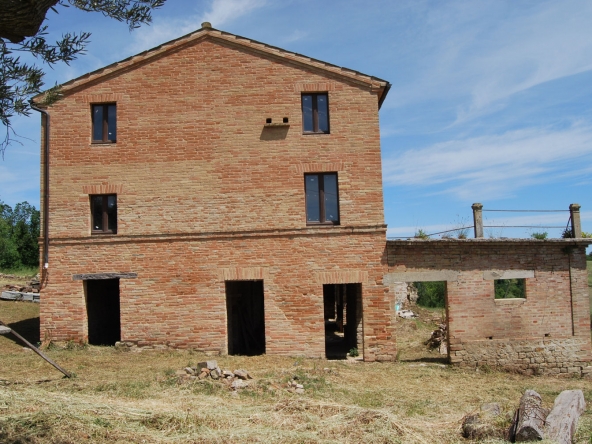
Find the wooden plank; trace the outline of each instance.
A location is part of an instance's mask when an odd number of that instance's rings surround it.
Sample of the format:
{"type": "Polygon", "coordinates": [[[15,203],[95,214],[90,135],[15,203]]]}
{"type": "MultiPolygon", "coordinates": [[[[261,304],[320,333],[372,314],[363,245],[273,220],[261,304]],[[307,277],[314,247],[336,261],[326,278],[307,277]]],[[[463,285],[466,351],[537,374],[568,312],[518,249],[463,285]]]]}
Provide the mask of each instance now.
{"type": "Polygon", "coordinates": [[[560,393],[555,400],[553,409],[547,417],[545,430],[546,438],[550,439],[560,444],[571,444],[576,430],[579,418],[584,411],[586,406],[582,390],[565,390],[560,393]]]}
{"type": "Polygon", "coordinates": [[[11,330],[10,332],[30,348],[37,354],[65,375],[66,377],[71,378],[71,374],[65,370],[47,356],[36,347],[29,342],[15,331],[6,326],[7,325],[0,321],[0,327],[5,327],[11,330]]]}
{"type": "Polygon", "coordinates": [[[542,399],[540,395],[533,390],[526,390],[520,401],[520,403],[514,429],[515,431],[515,442],[522,442],[542,440],[544,435],[544,427],[545,421],[548,411],[542,407],[542,399]]]}

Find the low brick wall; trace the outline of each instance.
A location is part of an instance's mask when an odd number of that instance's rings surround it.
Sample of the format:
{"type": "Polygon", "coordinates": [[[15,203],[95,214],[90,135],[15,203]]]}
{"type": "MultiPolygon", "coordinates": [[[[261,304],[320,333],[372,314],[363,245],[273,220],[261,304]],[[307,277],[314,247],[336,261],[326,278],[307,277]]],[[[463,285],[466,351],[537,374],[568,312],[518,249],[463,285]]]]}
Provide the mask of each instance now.
{"type": "Polygon", "coordinates": [[[532,240],[528,239],[499,240],[495,239],[469,239],[465,240],[412,240],[387,242],[388,268],[383,280],[392,290],[401,282],[424,281],[446,281],[446,306],[449,337],[449,356],[451,363],[461,366],[478,366],[485,365],[504,368],[530,374],[553,373],[587,373],[592,357],[590,334],[590,312],[585,250],[590,241],[583,239],[532,240]],[[518,299],[494,299],[494,279],[525,278],[527,297],[518,299]]]}

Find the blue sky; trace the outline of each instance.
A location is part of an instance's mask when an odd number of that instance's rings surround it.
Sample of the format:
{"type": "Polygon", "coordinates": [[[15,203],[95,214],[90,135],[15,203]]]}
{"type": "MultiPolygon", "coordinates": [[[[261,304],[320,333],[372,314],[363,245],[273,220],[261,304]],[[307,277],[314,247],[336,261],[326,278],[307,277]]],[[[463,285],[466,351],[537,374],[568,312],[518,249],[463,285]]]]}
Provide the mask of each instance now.
{"type": "MultiPolygon", "coordinates": [[[[481,201],[486,209],[568,209],[569,203],[581,203],[583,230],[592,231],[592,39],[592,2],[587,0],[539,1],[436,1],[282,0],[170,0],[154,14],[153,24],[129,33],[126,24],[71,8],[58,7],[59,14],[49,13],[47,23],[55,39],[68,30],[93,32],[86,54],[70,65],[57,65],[47,70],[46,86],[63,82],[200,28],[201,21],[210,21],[214,27],[388,80],[393,85],[380,113],[382,143],[385,214],[389,236],[411,236],[418,228],[430,233],[472,224],[471,203],[481,201]]],[[[12,205],[25,200],[39,206],[39,115],[35,113],[29,118],[14,118],[14,128],[21,138],[6,150],[4,161],[0,160],[0,200],[12,205]]],[[[533,231],[548,231],[551,237],[559,237],[561,229],[511,229],[510,225],[566,226],[568,212],[556,213],[485,213],[485,224],[504,226],[485,230],[486,236],[529,237],[533,231]]]]}

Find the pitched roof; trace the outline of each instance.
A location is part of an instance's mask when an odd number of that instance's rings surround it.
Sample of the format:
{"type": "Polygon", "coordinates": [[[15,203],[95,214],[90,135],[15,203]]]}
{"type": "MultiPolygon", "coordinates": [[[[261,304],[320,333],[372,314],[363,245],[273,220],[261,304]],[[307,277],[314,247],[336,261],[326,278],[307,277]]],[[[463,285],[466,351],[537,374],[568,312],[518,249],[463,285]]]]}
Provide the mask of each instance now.
{"type": "MultiPolygon", "coordinates": [[[[78,89],[89,83],[93,83],[104,77],[122,71],[132,69],[138,64],[172,51],[191,45],[201,40],[210,39],[245,48],[267,57],[283,60],[298,66],[304,67],[357,84],[368,86],[374,91],[378,93],[379,108],[386,97],[391,85],[388,81],[353,70],[335,65],[250,39],[212,28],[208,22],[202,24],[202,28],[186,35],[162,44],[158,46],[73,79],[60,85],[61,91],[64,94],[78,89]]],[[[35,102],[45,94],[41,93],[33,98],[35,102]]]]}

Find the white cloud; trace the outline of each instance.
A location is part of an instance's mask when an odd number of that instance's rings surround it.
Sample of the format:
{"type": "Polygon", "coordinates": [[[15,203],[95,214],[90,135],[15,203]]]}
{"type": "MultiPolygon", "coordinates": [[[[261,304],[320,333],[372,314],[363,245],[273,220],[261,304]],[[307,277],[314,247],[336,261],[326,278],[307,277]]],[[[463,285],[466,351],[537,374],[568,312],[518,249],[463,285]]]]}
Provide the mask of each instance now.
{"type": "Polygon", "coordinates": [[[202,14],[189,11],[185,17],[179,18],[161,18],[155,15],[153,25],[139,28],[132,33],[132,43],[124,49],[127,56],[132,55],[147,50],[174,39],[200,29],[203,22],[210,22],[214,28],[220,29],[224,25],[245,15],[266,4],[266,0],[212,0],[209,10],[202,14]]]}
{"type": "Polygon", "coordinates": [[[436,193],[446,193],[453,194],[462,199],[490,199],[506,197],[518,189],[528,185],[552,182],[566,176],[574,178],[589,172],[592,161],[592,126],[575,125],[568,129],[555,131],[533,128],[506,132],[501,135],[491,135],[439,143],[425,148],[407,150],[398,155],[387,157],[383,165],[383,175],[385,184],[403,186],[438,187],[436,193]]]}
{"type": "Polygon", "coordinates": [[[458,123],[500,108],[504,100],[516,93],[550,81],[584,72],[592,69],[592,27],[588,24],[592,12],[592,2],[578,0],[567,0],[563,2],[510,3],[491,0],[479,2],[458,1],[435,4],[423,11],[426,5],[419,5],[417,9],[423,12],[416,38],[406,50],[412,67],[407,81],[395,85],[391,94],[398,100],[391,100],[387,106],[403,106],[420,101],[451,100],[458,105],[458,123]],[[417,61],[412,54],[423,54],[417,61]]]}
{"type": "Polygon", "coordinates": [[[223,25],[251,12],[253,10],[265,5],[266,0],[213,0],[211,8],[203,17],[203,21],[207,21],[211,23],[214,28],[219,28],[223,25]]]}

